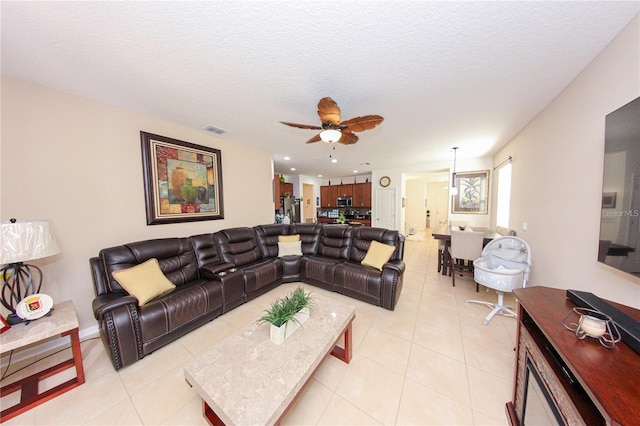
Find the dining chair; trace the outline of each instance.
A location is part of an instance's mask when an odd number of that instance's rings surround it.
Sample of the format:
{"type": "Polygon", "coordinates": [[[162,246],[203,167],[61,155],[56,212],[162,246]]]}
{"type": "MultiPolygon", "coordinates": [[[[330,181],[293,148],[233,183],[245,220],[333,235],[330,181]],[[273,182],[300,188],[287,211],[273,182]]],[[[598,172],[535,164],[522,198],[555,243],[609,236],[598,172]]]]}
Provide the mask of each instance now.
{"type": "MultiPolygon", "coordinates": [[[[437,271],[440,272],[442,271],[442,268],[447,268],[448,265],[445,265],[445,251],[447,246],[445,241],[443,240],[438,240],[438,266],[437,271]]],[[[450,276],[450,272],[449,270],[449,274],[450,276]]]]}
{"type": "MultiPolygon", "coordinates": [[[[455,283],[456,275],[473,277],[474,273],[473,266],[473,261],[481,256],[483,248],[484,232],[474,232],[469,230],[463,231],[452,230],[451,231],[451,240],[449,262],[449,270],[451,273],[453,286],[455,287],[455,283]]],[[[479,291],[479,286],[476,282],[476,291],[479,291]]]]}

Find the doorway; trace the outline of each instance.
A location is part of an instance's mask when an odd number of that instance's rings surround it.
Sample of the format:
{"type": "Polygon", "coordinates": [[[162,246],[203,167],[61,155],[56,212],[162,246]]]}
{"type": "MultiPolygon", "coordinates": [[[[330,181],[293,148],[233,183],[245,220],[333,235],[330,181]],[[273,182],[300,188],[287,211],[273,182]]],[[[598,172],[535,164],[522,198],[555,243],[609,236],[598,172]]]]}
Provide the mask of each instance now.
{"type": "Polygon", "coordinates": [[[449,217],[449,169],[436,170],[410,173],[405,174],[406,186],[406,203],[407,207],[403,212],[406,225],[409,229],[415,226],[418,233],[428,229],[432,229],[448,223],[449,217]]]}
{"type": "Polygon", "coordinates": [[[377,217],[375,227],[387,229],[397,229],[396,225],[395,208],[396,208],[395,201],[395,191],[394,187],[389,189],[376,189],[376,207],[375,212],[377,217]]]}
{"type": "Polygon", "coordinates": [[[302,203],[303,207],[302,220],[303,223],[313,223],[315,216],[314,201],[315,185],[311,184],[304,183],[303,186],[302,203]]]}

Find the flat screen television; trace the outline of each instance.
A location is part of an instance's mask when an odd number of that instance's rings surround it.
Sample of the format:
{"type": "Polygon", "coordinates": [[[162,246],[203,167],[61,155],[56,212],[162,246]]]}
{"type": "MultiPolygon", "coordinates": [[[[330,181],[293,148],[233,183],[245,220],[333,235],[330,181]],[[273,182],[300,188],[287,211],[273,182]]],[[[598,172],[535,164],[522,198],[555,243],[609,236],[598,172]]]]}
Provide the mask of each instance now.
{"type": "Polygon", "coordinates": [[[640,277],[640,97],[606,115],[603,184],[598,260],[617,269],[640,277]]]}

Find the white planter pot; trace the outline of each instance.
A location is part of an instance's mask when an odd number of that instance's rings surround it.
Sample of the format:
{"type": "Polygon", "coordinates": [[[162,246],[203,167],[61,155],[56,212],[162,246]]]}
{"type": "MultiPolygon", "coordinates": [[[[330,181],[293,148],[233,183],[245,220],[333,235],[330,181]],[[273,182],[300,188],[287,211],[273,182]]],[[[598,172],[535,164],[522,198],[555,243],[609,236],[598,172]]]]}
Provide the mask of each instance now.
{"type": "Polygon", "coordinates": [[[302,308],[294,317],[296,319],[289,321],[280,327],[276,327],[273,323],[270,327],[270,335],[271,341],[279,345],[283,342],[297,330],[309,317],[310,312],[309,307],[302,308]]]}

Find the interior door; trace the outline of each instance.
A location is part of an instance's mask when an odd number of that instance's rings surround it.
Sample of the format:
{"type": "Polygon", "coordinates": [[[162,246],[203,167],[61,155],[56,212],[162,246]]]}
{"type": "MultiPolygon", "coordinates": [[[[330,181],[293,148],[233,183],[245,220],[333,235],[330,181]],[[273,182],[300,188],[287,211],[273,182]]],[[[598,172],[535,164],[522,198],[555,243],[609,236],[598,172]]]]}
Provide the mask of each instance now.
{"type": "Polygon", "coordinates": [[[302,223],[313,223],[313,219],[315,215],[314,208],[314,185],[310,184],[303,184],[303,197],[302,201],[303,207],[303,218],[302,223]]]}
{"type": "Polygon", "coordinates": [[[432,228],[433,227],[446,224],[448,221],[448,191],[443,193],[439,193],[436,198],[435,221],[431,223],[432,228]]]}
{"type": "Polygon", "coordinates": [[[373,226],[386,229],[397,229],[396,224],[396,219],[395,210],[396,206],[395,197],[395,188],[390,189],[376,189],[376,207],[375,212],[376,220],[373,226]]]}

